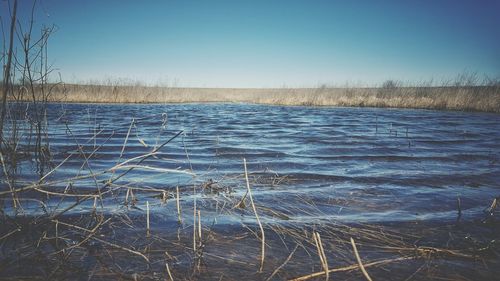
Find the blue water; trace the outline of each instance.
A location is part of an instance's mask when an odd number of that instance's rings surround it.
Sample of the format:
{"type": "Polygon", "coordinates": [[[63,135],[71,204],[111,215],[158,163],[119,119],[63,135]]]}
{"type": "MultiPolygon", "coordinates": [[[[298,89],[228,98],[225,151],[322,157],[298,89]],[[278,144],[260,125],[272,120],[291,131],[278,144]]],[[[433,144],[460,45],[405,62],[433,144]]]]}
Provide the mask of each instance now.
{"type": "MultiPolygon", "coordinates": [[[[259,206],[270,207],[286,216],[279,218],[263,215],[264,220],[314,221],[329,220],[364,222],[379,222],[425,220],[451,220],[457,217],[457,198],[460,198],[463,219],[478,217],[500,192],[500,114],[396,109],[355,108],[293,107],[235,104],[100,105],[99,105],[87,104],[50,104],[49,109],[49,134],[52,167],[65,162],[45,180],[48,182],[106,170],[123,161],[148,153],[180,131],[184,132],[140,165],[151,167],[192,171],[196,176],[142,170],[134,170],[116,182],[112,197],[103,207],[111,213],[120,210],[127,187],[165,189],[171,196],[177,185],[181,187],[183,205],[196,198],[200,202],[212,195],[203,194],[191,195],[192,186],[198,187],[210,180],[232,192],[226,192],[226,198],[242,196],[246,189],[243,178],[243,158],[247,159],[254,198],[259,206]],[[130,127],[131,129],[123,154],[119,157],[130,127]],[[88,166],[83,160],[88,156],[88,166]],[[136,123],[130,126],[133,117],[136,123]]],[[[72,181],[69,189],[75,193],[95,190],[103,186],[102,182],[114,176],[109,172],[96,178],[72,181]]],[[[36,180],[33,161],[25,160],[19,169],[19,185],[26,185],[36,180]]],[[[153,204],[152,210],[167,220],[176,221],[175,206],[173,202],[168,209],[153,204]]],[[[51,184],[51,190],[68,191],[68,182],[51,184]]],[[[94,202],[89,202],[71,212],[87,212],[94,202]]],[[[220,221],[230,223],[244,218],[225,215],[220,221]]],[[[151,193],[146,193],[139,202],[153,201],[151,193]]],[[[213,205],[200,205],[214,216],[213,205]]],[[[35,211],[37,204],[26,205],[26,212],[35,211]]],[[[49,200],[49,208],[62,208],[49,200]]]]}

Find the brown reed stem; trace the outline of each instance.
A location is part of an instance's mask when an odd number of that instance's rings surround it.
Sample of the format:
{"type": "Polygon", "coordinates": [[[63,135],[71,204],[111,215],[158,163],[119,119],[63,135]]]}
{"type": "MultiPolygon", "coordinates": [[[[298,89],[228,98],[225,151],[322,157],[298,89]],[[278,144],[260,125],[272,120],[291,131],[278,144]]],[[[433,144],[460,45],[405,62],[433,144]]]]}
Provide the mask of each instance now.
{"type": "Polygon", "coordinates": [[[194,207],[193,210],[193,252],[196,253],[196,199],[194,199],[193,202],[194,207]]]}
{"type": "Polygon", "coordinates": [[[174,281],[172,274],[169,267],[168,263],[165,263],[167,272],[169,277],[169,279],[170,281],[174,281]]]}
{"type": "Polygon", "coordinates": [[[372,281],[371,277],[369,275],[366,270],[364,265],[363,264],[357,249],[354,239],[351,236],[350,241],[353,248],[354,253],[360,269],[365,277],[368,281],[372,281]]]}
{"type": "Polygon", "coordinates": [[[265,235],[264,230],[259,217],[254,203],[252,194],[249,182],[247,168],[246,160],[247,159],[243,158],[244,166],[245,177],[247,189],[251,204],[258,224],[261,232],[261,260],[260,265],[259,272],[262,272],[264,264],[265,258],[265,235]]]}
{"type": "Polygon", "coordinates": [[[129,126],[127,134],[123,144],[122,149],[120,153],[119,159],[121,159],[123,155],[127,142],[128,141],[131,130],[135,122],[135,120],[133,117],[130,125],[131,126],[129,126]]]}
{"type": "MultiPolygon", "coordinates": [[[[369,267],[378,266],[389,264],[395,262],[410,260],[415,259],[417,258],[413,256],[410,257],[402,257],[391,259],[387,259],[364,264],[365,268],[369,267]]],[[[321,276],[327,274],[323,271],[319,272],[318,272],[291,279],[288,280],[292,281],[302,281],[321,276]]],[[[330,268],[329,273],[342,272],[351,271],[360,268],[358,263],[357,264],[351,265],[343,267],[331,269],[330,268]]]]}
{"type": "Polygon", "coordinates": [[[149,264],[149,259],[143,254],[139,252],[122,246],[105,241],[96,237],[92,237],[91,239],[93,239],[102,243],[118,249],[120,249],[139,256],[146,260],[149,264]]]}
{"type": "Polygon", "coordinates": [[[314,232],[313,235],[314,239],[317,249],[320,260],[326,276],[326,280],[329,280],[329,269],[327,260],[322,243],[320,235],[318,232],[314,232]]]}

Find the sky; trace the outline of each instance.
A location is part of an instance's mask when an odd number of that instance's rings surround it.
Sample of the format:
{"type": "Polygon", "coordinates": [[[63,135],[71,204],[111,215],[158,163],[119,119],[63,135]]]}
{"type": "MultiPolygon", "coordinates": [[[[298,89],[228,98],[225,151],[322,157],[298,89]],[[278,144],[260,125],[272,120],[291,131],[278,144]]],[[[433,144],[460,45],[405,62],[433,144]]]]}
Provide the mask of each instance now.
{"type": "MultiPolygon", "coordinates": [[[[496,77],[500,77],[500,0],[420,0],[352,1],[293,0],[279,1],[263,0],[241,1],[229,0],[225,1],[159,0],[155,1],[119,0],[38,0],[35,12],[35,26],[55,24],[56,31],[49,40],[49,58],[65,82],[78,83],[124,79],[146,83],[185,87],[311,87],[321,85],[377,85],[388,79],[416,82],[433,78],[437,80],[451,78],[465,71],[496,77]]],[[[20,0],[20,22],[28,22],[31,0],[20,0]]],[[[0,0],[2,23],[9,19],[8,1],[0,0]]]]}

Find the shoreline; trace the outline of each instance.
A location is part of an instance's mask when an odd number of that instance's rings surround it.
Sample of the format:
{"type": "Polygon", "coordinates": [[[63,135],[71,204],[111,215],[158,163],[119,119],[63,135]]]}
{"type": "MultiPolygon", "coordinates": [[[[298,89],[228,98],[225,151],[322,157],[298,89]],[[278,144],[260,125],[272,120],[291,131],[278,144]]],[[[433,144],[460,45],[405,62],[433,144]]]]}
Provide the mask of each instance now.
{"type": "MultiPolygon", "coordinates": [[[[82,102],[78,101],[74,102],[62,101],[49,101],[48,104],[61,104],[84,105],[97,105],[120,106],[129,106],[152,105],[228,105],[249,105],[268,106],[291,107],[301,107],[333,109],[333,108],[356,109],[375,109],[373,110],[382,109],[394,110],[437,111],[441,111],[453,113],[464,113],[487,114],[494,114],[492,115],[500,114],[500,112],[489,111],[471,110],[453,109],[431,108],[403,107],[385,107],[381,106],[377,107],[373,106],[346,106],[324,105],[299,105],[277,104],[256,103],[250,102],[233,102],[225,101],[195,102],[197,101],[189,102],[82,102]]],[[[29,102],[28,100],[23,102],[29,102]]]]}
{"type": "MultiPolygon", "coordinates": [[[[114,85],[70,85],[60,84],[51,86],[51,91],[45,98],[46,102],[65,103],[134,104],[160,104],[211,103],[252,104],[286,106],[350,107],[396,108],[459,111],[500,113],[500,86],[461,86],[370,88],[257,88],[177,88],[136,85],[132,86],[114,85]]],[[[30,95],[25,95],[8,100],[32,101],[30,95]]]]}

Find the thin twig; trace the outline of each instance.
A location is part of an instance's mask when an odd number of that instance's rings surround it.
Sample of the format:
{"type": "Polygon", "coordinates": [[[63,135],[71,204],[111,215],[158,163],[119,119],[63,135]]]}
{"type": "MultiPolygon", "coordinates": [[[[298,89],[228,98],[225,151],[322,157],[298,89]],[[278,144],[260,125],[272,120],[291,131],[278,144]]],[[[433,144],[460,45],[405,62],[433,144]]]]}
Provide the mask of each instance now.
{"type": "Polygon", "coordinates": [[[110,171],[114,171],[124,169],[124,170],[131,169],[138,169],[155,171],[159,172],[172,173],[189,174],[187,175],[195,176],[196,175],[192,172],[184,170],[172,169],[162,168],[149,166],[141,165],[119,165],[121,166],[116,166],[110,169],[110,171]]]}
{"type": "Polygon", "coordinates": [[[139,256],[146,260],[149,264],[149,259],[143,254],[139,252],[122,246],[108,242],[98,238],[94,237],[92,237],[92,239],[115,248],[123,250],[128,252],[139,256]]]}
{"type": "MultiPolygon", "coordinates": [[[[413,256],[409,257],[402,257],[391,259],[387,259],[364,264],[365,269],[366,268],[374,266],[378,266],[388,264],[395,262],[410,260],[415,259],[417,258],[413,256]]],[[[301,281],[306,280],[324,275],[325,275],[325,271],[321,271],[292,279],[289,280],[292,281],[301,281]]],[[[351,265],[343,267],[331,269],[330,268],[329,273],[342,272],[344,272],[354,270],[359,268],[359,264],[353,264],[355,265],[351,265]]]]}
{"type": "Polygon", "coordinates": [[[19,228],[17,228],[13,230],[6,234],[1,237],[0,236],[0,241],[4,239],[17,232],[21,231],[21,229],[19,228]]]}
{"type": "Polygon", "coordinates": [[[295,247],[283,263],[273,271],[273,273],[265,280],[267,281],[271,280],[279,271],[280,270],[288,263],[298,248],[299,247],[298,243],[295,247]]]}
{"type": "MultiPolygon", "coordinates": [[[[148,156],[144,157],[135,164],[138,165],[139,165],[144,161],[153,155],[166,145],[172,141],[180,135],[180,134],[184,132],[181,130],[175,135],[166,141],[156,148],[151,151],[148,156]]],[[[134,169],[134,167],[130,167],[130,168],[121,174],[114,178],[108,181],[107,185],[111,185],[111,184],[124,176],[134,169]]]]}
{"type": "Polygon", "coordinates": [[[3,155],[0,150],[0,158],[3,170],[3,172],[5,176],[5,182],[6,180],[8,187],[9,185],[10,192],[12,196],[13,205],[14,209],[18,210],[17,209],[20,204],[17,199],[16,190],[12,185],[10,179],[9,180],[9,175],[6,169],[6,164],[5,164],[3,155]]]}
{"type": "Polygon", "coordinates": [[[128,129],[128,131],[122,147],[122,149],[120,153],[119,159],[121,159],[123,155],[128,139],[133,125],[134,125],[135,121],[135,120],[133,117],[132,120],[128,129]]]}

